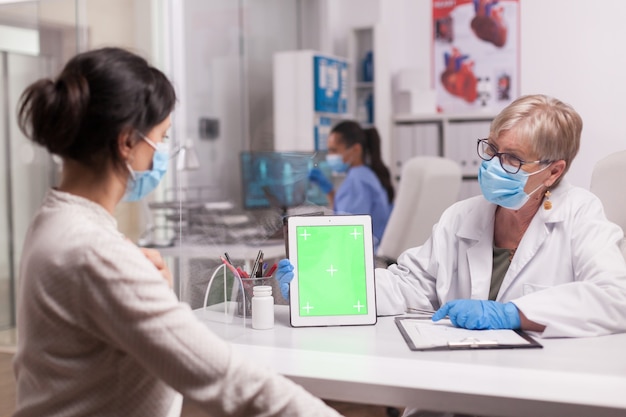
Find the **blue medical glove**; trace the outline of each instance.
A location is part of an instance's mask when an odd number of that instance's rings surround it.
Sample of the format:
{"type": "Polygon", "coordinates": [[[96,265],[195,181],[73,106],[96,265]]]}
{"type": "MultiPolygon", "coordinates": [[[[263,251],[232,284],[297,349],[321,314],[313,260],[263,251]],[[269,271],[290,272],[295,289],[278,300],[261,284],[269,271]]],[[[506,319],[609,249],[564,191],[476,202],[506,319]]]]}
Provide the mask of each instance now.
{"type": "Polygon", "coordinates": [[[287,300],[289,299],[289,295],[290,283],[294,277],[293,271],[294,267],[293,266],[288,259],[283,259],[279,261],[275,276],[279,283],[279,287],[284,298],[287,300]]]}
{"type": "Polygon", "coordinates": [[[333,189],[333,184],[325,176],[322,171],[318,168],[313,168],[309,173],[308,177],[311,182],[316,183],[325,194],[330,193],[333,189]]]}
{"type": "Polygon", "coordinates": [[[443,318],[447,315],[455,326],[474,330],[483,329],[519,329],[521,326],[519,312],[516,306],[512,302],[503,303],[487,300],[478,300],[461,299],[448,302],[441,307],[432,317],[432,321],[437,321],[443,318]]]}

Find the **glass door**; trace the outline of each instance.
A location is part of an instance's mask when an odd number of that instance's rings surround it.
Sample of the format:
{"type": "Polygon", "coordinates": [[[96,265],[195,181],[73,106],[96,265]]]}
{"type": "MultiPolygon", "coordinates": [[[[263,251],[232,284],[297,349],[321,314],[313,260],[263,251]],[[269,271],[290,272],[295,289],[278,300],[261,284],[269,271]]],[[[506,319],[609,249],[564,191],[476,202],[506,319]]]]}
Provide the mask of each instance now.
{"type": "Polygon", "coordinates": [[[273,149],[273,54],[280,51],[297,49],[299,45],[298,26],[299,0],[187,0],[183,2],[170,0],[164,24],[171,34],[167,63],[179,100],[173,116],[172,136],[175,143],[193,146],[201,162],[193,169],[181,169],[174,171],[173,189],[164,196],[178,209],[168,216],[180,220],[175,226],[178,248],[171,249],[169,253],[182,254],[184,245],[199,245],[205,249],[202,254],[174,267],[177,292],[181,300],[196,308],[201,306],[211,272],[221,264],[219,258],[226,243],[245,249],[252,239],[246,238],[271,222],[271,227],[281,220],[276,215],[258,211],[254,213],[244,212],[242,204],[240,155],[242,151],[268,151],[273,149]],[[233,218],[240,224],[225,227],[233,218]],[[200,204],[201,209],[192,209],[200,204]]]}
{"type": "Polygon", "coordinates": [[[46,151],[26,139],[17,126],[16,111],[20,95],[29,84],[48,73],[50,66],[50,58],[4,52],[0,52],[0,64],[2,68],[2,116],[0,122],[2,137],[0,156],[3,168],[2,183],[0,187],[0,203],[3,215],[0,224],[5,233],[0,236],[0,328],[12,327],[14,323],[14,304],[15,282],[18,272],[18,266],[25,234],[33,214],[39,206],[46,191],[50,186],[52,175],[52,162],[46,151]]]}
{"type": "Polygon", "coordinates": [[[46,191],[55,180],[53,162],[45,150],[26,139],[17,125],[17,108],[20,96],[27,86],[38,79],[51,74],[57,70],[61,60],[56,52],[61,50],[55,37],[49,35],[55,32],[40,27],[40,2],[6,3],[0,6],[0,222],[0,307],[0,330],[15,327],[15,297],[19,272],[19,261],[26,232],[33,215],[40,205],[46,191]]]}

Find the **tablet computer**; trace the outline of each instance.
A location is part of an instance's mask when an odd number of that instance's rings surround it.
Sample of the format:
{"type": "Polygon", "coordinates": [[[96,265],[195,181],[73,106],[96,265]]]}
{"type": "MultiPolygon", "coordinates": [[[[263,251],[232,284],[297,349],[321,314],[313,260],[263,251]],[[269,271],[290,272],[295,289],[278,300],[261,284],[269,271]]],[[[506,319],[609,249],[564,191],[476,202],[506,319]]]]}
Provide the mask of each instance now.
{"type": "Polygon", "coordinates": [[[294,277],[290,285],[290,324],[295,327],[350,325],[370,325],[376,323],[376,312],[373,243],[371,219],[370,215],[332,215],[330,216],[297,216],[289,217],[287,222],[288,234],[288,256],[294,267],[294,277]]]}

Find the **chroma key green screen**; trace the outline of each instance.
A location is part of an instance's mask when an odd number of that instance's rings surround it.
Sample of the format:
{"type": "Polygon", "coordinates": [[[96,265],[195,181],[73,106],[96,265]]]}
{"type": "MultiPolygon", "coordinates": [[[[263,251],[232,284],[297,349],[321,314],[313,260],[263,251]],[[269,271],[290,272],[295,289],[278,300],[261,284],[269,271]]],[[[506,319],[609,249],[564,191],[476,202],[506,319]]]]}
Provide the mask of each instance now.
{"type": "Polygon", "coordinates": [[[357,315],[366,315],[368,311],[366,292],[365,250],[363,226],[335,225],[337,226],[296,226],[297,242],[298,288],[300,316],[357,315]]]}

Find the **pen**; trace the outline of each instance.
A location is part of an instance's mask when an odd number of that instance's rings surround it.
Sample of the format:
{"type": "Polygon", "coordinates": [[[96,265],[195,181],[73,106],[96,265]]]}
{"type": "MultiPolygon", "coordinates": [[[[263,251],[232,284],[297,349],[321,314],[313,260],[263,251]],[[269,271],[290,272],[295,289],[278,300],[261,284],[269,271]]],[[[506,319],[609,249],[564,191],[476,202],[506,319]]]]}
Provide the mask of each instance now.
{"type": "Polygon", "coordinates": [[[274,263],[267,272],[266,275],[266,277],[271,277],[272,275],[275,271],[277,267],[277,265],[278,264],[274,263]]]}
{"type": "Polygon", "coordinates": [[[219,257],[222,261],[234,274],[239,275],[239,271],[228,261],[223,257],[219,257]]]}
{"type": "Polygon", "coordinates": [[[227,252],[226,253],[225,251],[224,256],[228,262],[232,265],[232,261],[227,252]]]}
{"type": "Polygon", "coordinates": [[[263,264],[263,257],[264,255],[261,251],[261,254],[258,265],[257,264],[256,277],[259,278],[263,277],[263,273],[264,267],[262,266],[263,264]]]}
{"type": "Polygon", "coordinates": [[[415,313],[427,315],[432,315],[436,312],[434,310],[426,309],[421,308],[407,307],[407,312],[411,313],[415,313]]]}
{"type": "Polygon", "coordinates": [[[259,266],[259,262],[263,255],[263,254],[262,250],[259,250],[250,275],[251,277],[255,277],[259,266]]]}

